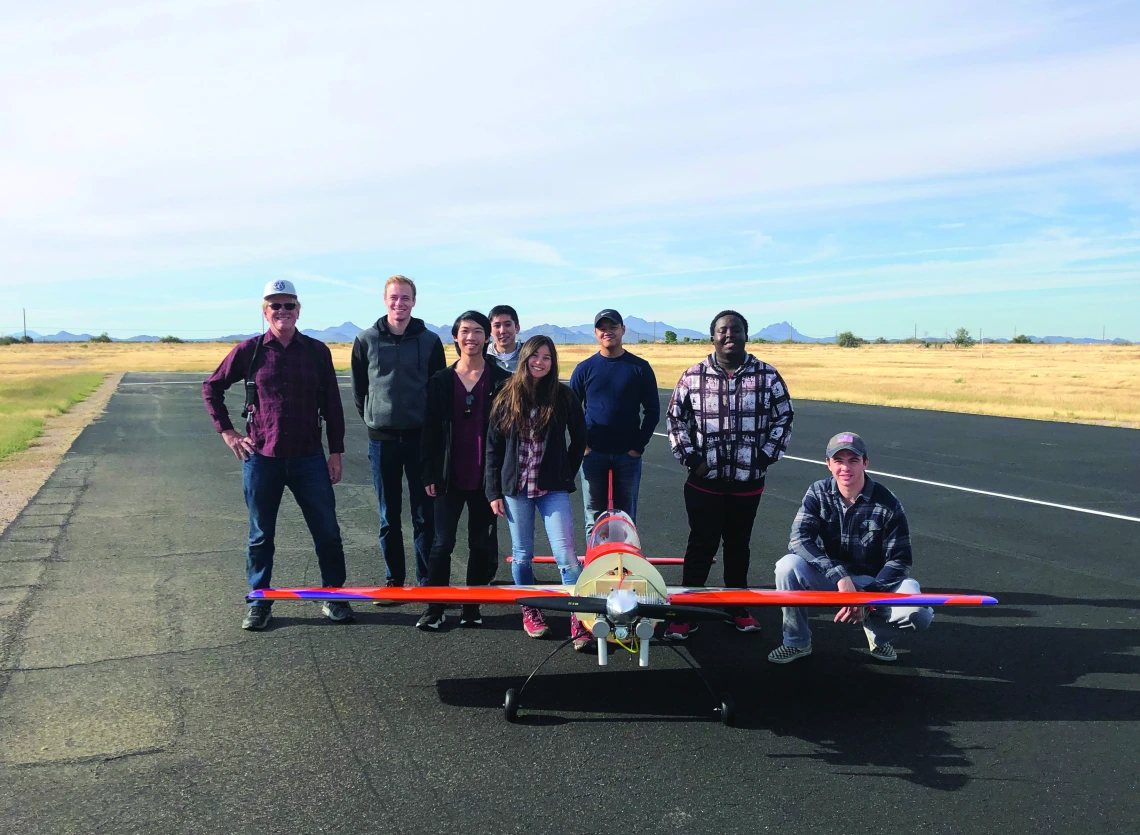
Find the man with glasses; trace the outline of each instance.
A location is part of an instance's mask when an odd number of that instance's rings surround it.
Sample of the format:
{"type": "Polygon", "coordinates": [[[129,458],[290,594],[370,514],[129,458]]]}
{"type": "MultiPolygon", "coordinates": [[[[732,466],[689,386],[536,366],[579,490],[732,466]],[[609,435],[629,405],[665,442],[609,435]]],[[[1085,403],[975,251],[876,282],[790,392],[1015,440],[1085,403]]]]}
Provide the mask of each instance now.
{"type": "Polygon", "coordinates": [[[595,316],[595,335],[600,351],[577,365],[571,376],[570,386],[584,406],[587,426],[587,446],[581,469],[587,542],[599,514],[608,508],[609,474],[613,474],[613,508],[626,512],[635,521],[642,465],[641,458],[660,418],[660,403],[654,371],[647,361],[626,351],[621,343],[626,330],[621,315],[615,309],[604,309],[595,316]]]}
{"type": "MultiPolygon", "coordinates": [[[[466,585],[489,585],[498,567],[497,521],[483,490],[486,435],[493,398],[512,374],[484,357],[491,322],[479,311],[466,311],[453,323],[452,334],[459,358],[453,365],[433,375],[428,384],[426,410],[421,442],[421,471],[427,494],[434,498],[435,534],[429,558],[428,585],[449,586],[452,553],[455,547],[460,516],[466,505],[468,512],[468,552],[466,585]]],[[[437,630],[445,620],[445,606],[430,605],[415,626],[423,630],[437,630]]],[[[482,624],[479,605],[464,605],[459,626],[474,627],[482,624]]]]}
{"type": "MultiPolygon", "coordinates": [[[[434,506],[425,491],[420,471],[420,440],[426,404],[427,383],[431,376],[445,367],[446,361],[440,337],[427,329],[422,319],[410,316],[416,302],[415,282],[401,274],[388,278],[383,293],[388,314],[356,336],[351,356],[351,370],[355,407],[367,426],[372,477],[379,504],[379,542],[384,561],[388,586],[403,587],[406,576],[405,550],[401,524],[403,480],[406,476],[413,529],[416,581],[419,586],[427,582],[429,552],[434,535],[434,506]]],[[[376,601],[376,605],[391,605],[391,601],[376,601]]]]}
{"type": "MultiPolygon", "coordinates": [[[[247,580],[251,589],[271,588],[277,515],[285,487],[291,490],[313,538],[323,587],[342,587],[346,581],[346,565],[336,512],[333,485],[341,480],[345,422],[331,354],[326,344],[298,333],[296,326],[301,307],[293,283],[287,280],[275,280],[264,286],[262,309],[269,326],[265,334],[239,343],[203,384],[202,394],[213,423],[242,465],[244,494],[249,514],[249,534],[246,555],[247,580]],[[227,388],[245,380],[247,435],[243,435],[233,427],[224,399],[227,388]],[[322,418],[326,425],[329,454],[326,461],[321,438],[322,418]]],[[[260,601],[249,607],[241,628],[258,631],[267,627],[271,617],[271,601],[260,601]]],[[[354,616],[348,603],[331,601],[322,604],[322,611],[331,621],[348,621],[354,616]]]]}

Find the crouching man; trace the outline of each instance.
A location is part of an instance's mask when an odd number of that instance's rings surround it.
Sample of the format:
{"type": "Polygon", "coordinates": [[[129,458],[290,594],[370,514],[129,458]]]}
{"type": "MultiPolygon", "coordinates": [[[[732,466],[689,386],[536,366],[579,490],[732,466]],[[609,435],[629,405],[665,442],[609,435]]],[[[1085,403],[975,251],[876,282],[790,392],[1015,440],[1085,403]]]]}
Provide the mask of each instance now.
{"type": "MultiPolygon", "coordinates": [[[[793,524],[788,554],[776,563],[775,578],[778,590],[859,591],[916,594],[921,591],[919,584],[908,576],[912,561],[908,523],[902,505],[888,489],[865,474],[869,463],[866,445],[859,435],[847,431],[833,436],[826,447],[826,463],[833,477],[812,483],[793,524]]],[[[833,619],[838,623],[862,624],[873,658],[887,663],[897,660],[891,641],[901,633],[928,629],[934,614],[928,607],[852,607],[843,607],[833,619]]],[[[783,643],[767,656],[770,662],[784,664],[812,654],[811,633],[804,608],[783,608],[783,643]]]]}

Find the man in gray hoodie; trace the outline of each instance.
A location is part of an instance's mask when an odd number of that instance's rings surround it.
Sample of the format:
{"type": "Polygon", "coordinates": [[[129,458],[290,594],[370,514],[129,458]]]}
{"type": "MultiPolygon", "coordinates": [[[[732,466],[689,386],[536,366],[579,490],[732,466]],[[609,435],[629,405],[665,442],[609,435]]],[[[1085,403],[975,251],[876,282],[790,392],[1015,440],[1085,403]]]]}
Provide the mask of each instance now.
{"type": "Polygon", "coordinates": [[[379,503],[379,543],[385,563],[387,586],[404,586],[406,577],[405,553],[401,522],[402,506],[402,482],[406,477],[413,528],[416,579],[418,586],[427,583],[428,559],[434,534],[433,504],[425,492],[420,469],[420,436],[425,414],[427,381],[447,364],[440,337],[426,328],[422,319],[410,317],[416,301],[416,288],[411,279],[397,274],[387,280],[384,291],[387,315],[356,336],[350,361],[355,405],[368,429],[371,472],[379,503]]]}

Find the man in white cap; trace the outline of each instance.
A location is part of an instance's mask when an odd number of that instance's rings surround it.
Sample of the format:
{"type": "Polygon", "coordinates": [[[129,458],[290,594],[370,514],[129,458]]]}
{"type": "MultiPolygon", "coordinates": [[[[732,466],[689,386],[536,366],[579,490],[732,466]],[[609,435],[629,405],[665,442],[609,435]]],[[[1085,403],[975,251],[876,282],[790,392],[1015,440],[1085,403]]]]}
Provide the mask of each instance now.
{"type": "MultiPolygon", "coordinates": [[[[313,538],[323,587],[343,587],[346,579],[346,564],[336,512],[333,485],[341,480],[345,422],[330,350],[324,343],[298,333],[296,326],[301,307],[293,282],[275,279],[264,286],[262,309],[269,330],[236,346],[203,384],[203,396],[215,427],[242,464],[244,493],[249,514],[249,536],[246,557],[247,578],[251,589],[271,588],[277,514],[285,487],[291,489],[313,538]],[[226,389],[244,380],[246,436],[234,429],[224,398],[226,389]],[[321,436],[322,421],[326,426],[329,454],[326,461],[321,436]]],[[[259,601],[249,607],[241,628],[260,631],[270,623],[270,601],[259,601]]],[[[323,603],[322,612],[331,620],[341,622],[354,618],[349,604],[331,601],[323,603]]]]}
{"type": "MultiPolygon", "coordinates": [[[[891,491],[865,474],[870,461],[863,438],[852,432],[841,432],[832,437],[826,447],[826,463],[833,476],[810,485],[793,524],[788,554],[775,565],[776,588],[783,590],[898,592],[908,594],[921,593],[920,585],[909,576],[912,560],[908,523],[903,507],[891,491]]],[[[863,626],[872,659],[891,663],[898,658],[890,640],[903,633],[926,630],[934,617],[930,607],[874,607],[849,606],[841,608],[833,621],[863,626]]],[[[781,665],[812,654],[811,633],[804,608],[783,608],[783,643],[769,654],[768,660],[781,665]]]]}

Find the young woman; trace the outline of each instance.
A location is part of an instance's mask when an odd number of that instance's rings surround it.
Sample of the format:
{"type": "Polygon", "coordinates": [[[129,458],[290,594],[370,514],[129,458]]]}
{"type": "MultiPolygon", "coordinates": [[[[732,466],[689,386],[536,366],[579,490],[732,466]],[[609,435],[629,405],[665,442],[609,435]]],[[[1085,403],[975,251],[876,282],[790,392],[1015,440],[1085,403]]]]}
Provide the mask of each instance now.
{"type": "MultiPolygon", "coordinates": [[[[535,511],[541,515],[564,584],[574,584],[581,571],[575,551],[569,492],[575,491],[574,478],[580,467],[586,444],[586,425],[580,402],[573,392],[559,381],[556,350],[551,338],[535,335],[520,348],[518,368],[494,402],[488,429],[485,484],[486,496],[495,514],[507,518],[512,540],[512,572],[515,585],[533,585],[533,566],[535,511]]],[[[529,637],[540,638],[549,631],[540,610],[523,606],[523,626],[529,637]]],[[[572,614],[571,629],[576,650],[588,648],[592,638],[572,614]]]]}

